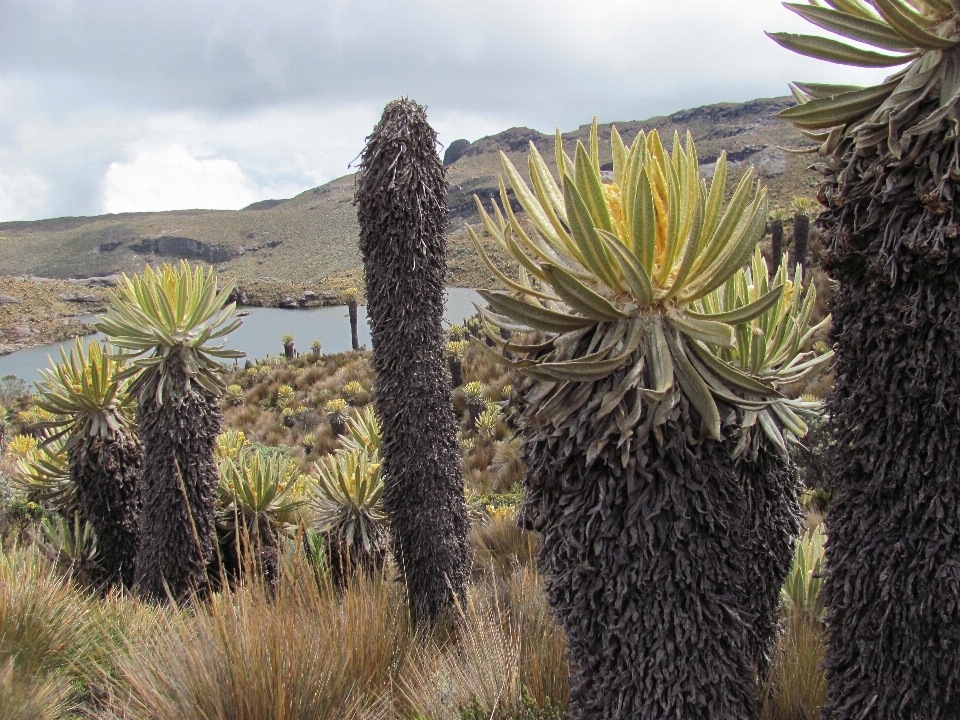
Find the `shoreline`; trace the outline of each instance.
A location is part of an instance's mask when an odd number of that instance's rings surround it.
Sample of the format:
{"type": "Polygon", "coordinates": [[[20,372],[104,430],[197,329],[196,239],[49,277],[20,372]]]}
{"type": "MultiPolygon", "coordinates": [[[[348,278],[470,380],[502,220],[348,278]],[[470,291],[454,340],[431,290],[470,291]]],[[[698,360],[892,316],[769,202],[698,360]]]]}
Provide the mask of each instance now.
{"type": "MultiPolygon", "coordinates": [[[[27,276],[1,276],[0,281],[0,357],[22,350],[96,333],[89,316],[104,313],[107,306],[107,291],[116,284],[116,276],[84,279],[56,279],[27,276]]],[[[271,278],[259,278],[252,281],[240,280],[231,299],[237,303],[237,308],[250,307],[280,308],[293,310],[346,305],[341,292],[301,285],[271,278]]],[[[364,299],[361,294],[357,300],[363,305],[364,299]]]]}

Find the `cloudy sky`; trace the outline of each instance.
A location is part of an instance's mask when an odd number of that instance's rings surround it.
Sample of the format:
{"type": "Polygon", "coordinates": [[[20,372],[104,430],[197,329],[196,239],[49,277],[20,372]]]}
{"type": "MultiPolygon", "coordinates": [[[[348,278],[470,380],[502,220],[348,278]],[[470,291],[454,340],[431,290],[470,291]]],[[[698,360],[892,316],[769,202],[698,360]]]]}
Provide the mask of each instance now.
{"type": "Polygon", "coordinates": [[[709,103],[785,95],[787,80],[865,82],[879,78],[878,72],[833,67],[787,53],[764,36],[762,30],[808,31],[806,25],[774,0],[308,0],[0,0],[0,221],[186,208],[238,208],[260,199],[287,197],[347,173],[387,100],[406,95],[429,107],[429,118],[445,144],[462,137],[472,141],[518,124],[548,132],[573,129],[599,115],[600,122],[639,119],[709,103]]]}

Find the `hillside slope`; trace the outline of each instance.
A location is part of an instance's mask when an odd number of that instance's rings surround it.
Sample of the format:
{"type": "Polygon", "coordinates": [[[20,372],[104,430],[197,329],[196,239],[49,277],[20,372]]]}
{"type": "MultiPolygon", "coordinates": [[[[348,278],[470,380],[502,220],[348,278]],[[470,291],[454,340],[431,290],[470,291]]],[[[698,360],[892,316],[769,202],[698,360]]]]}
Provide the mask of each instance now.
{"type": "MultiPolygon", "coordinates": [[[[140,270],[146,262],[181,257],[210,262],[246,287],[258,288],[262,295],[272,283],[285,288],[296,286],[331,292],[359,281],[360,256],[357,247],[358,232],[353,204],[354,178],[350,174],[286,200],[261,202],[239,211],[177,211],[0,223],[0,276],[30,275],[53,278],[90,277],[140,270]]],[[[748,163],[756,165],[771,194],[771,207],[787,203],[795,195],[811,195],[817,174],[808,169],[810,156],[787,154],[776,146],[797,147],[807,143],[793,128],[771,116],[794,102],[788,98],[757,100],[741,104],[717,104],[646,120],[615,123],[625,142],[631,143],[639,130],[657,129],[669,146],[674,132],[692,131],[706,173],[722,149],[739,164],[734,179],[748,163]]],[[[478,286],[489,282],[489,273],[481,269],[463,229],[464,222],[478,223],[472,196],[493,197],[501,167],[497,151],[504,151],[525,175],[528,142],[533,141],[552,167],[554,137],[526,128],[514,128],[472,143],[449,168],[450,250],[451,285],[478,286]]],[[[589,124],[563,136],[571,153],[577,140],[587,141],[589,124]]],[[[610,162],[609,125],[603,125],[600,132],[603,162],[610,162]]]]}

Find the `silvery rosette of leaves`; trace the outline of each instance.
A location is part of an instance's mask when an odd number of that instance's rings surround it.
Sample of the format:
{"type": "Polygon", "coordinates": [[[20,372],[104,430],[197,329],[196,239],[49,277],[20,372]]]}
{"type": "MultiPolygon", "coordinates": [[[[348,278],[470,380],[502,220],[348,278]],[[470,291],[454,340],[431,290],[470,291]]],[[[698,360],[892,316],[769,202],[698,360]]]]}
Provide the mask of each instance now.
{"type": "Polygon", "coordinates": [[[85,352],[81,339],[77,338],[69,355],[61,348],[61,362],[50,361],[52,368],[40,371],[42,379],[36,383],[37,391],[36,406],[56,417],[37,425],[49,432],[45,443],[65,438],[64,450],[68,451],[88,435],[105,440],[121,431],[133,431],[135,399],[127,391],[126,382],[118,377],[125,367],[110,357],[110,347],[97,341],[90,342],[85,352]]]}
{"type": "Polygon", "coordinates": [[[28,453],[16,458],[16,470],[11,477],[11,484],[30,499],[67,517],[78,511],[77,487],[70,475],[69,462],[64,437],[42,443],[28,453]]]}
{"type": "Polygon", "coordinates": [[[142,275],[128,277],[124,274],[118,286],[109,293],[111,304],[106,314],[96,326],[119,351],[116,358],[130,361],[130,366],[118,375],[119,379],[134,378],[130,386],[131,394],[138,395],[140,390],[154,382],[157,401],[162,403],[164,386],[168,376],[166,365],[174,356],[181,359],[188,378],[213,395],[219,395],[224,389],[220,360],[244,357],[242,352],[224,349],[223,343],[212,344],[236,329],[243,322],[238,318],[230,320],[236,304],[228,302],[233,290],[232,281],[217,291],[217,278],[211,268],[205,274],[200,265],[192,268],[185,260],[175,267],[164,263],[158,272],[148,265],[142,275]]]}
{"type": "MultiPolygon", "coordinates": [[[[785,48],[807,56],[840,64],[871,68],[905,66],[879,84],[867,87],[810,83],[791,83],[791,87],[798,104],[778,114],[819,144],[818,152],[825,157],[833,152],[844,137],[854,137],[861,150],[884,143],[895,158],[908,156],[912,147],[920,146],[919,137],[941,131],[941,122],[948,121],[948,135],[956,139],[960,126],[956,105],[960,99],[960,56],[955,48],[960,40],[960,2],[954,0],[812,0],[808,3],[783,3],[786,7],[814,25],[848,40],[882,50],[878,52],[828,37],[786,33],[767,33],[770,37],[785,48]]],[[[952,169],[960,175],[955,156],[952,169]]]]}
{"type": "Polygon", "coordinates": [[[379,462],[368,454],[365,446],[355,450],[342,449],[322,457],[314,466],[309,502],[315,514],[315,529],[322,533],[331,534],[349,546],[358,546],[368,553],[374,550],[380,541],[387,518],[382,503],[384,484],[379,462]]]}
{"type": "MultiPolygon", "coordinates": [[[[731,346],[709,346],[715,360],[700,355],[709,367],[714,367],[717,360],[727,363],[778,390],[810,381],[831,366],[834,354],[831,350],[821,353],[803,348],[810,346],[815,335],[830,324],[830,314],[813,326],[811,320],[816,303],[816,286],[811,282],[805,290],[796,280],[803,277],[802,266],[796,265],[792,281],[788,276],[789,259],[786,255],[776,273],[769,278],[769,267],[757,247],[750,266],[740,269],[721,286],[693,305],[704,314],[729,313],[752,304],[769,293],[771,287],[783,287],[782,292],[776,302],[759,315],[735,326],[735,343],[731,346]]],[[[822,408],[821,402],[781,397],[773,400],[765,407],[745,410],[740,425],[747,430],[759,425],[780,453],[786,453],[786,443],[806,436],[808,428],[803,418],[820,415],[822,408]]],[[[735,451],[735,457],[745,451],[754,435],[746,431],[735,451]]],[[[758,392],[752,399],[759,400],[766,396],[758,392]]],[[[745,397],[752,397],[747,390],[745,397]]]]}
{"type": "Polygon", "coordinates": [[[221,519],[229,520],[235,511],[252,523],[281,527],[296,524],[298,510],[307,503],[299,499],[301,480],[294,461],[280,453],[271,453],[248,447],[240,447],[235,454],[230,452],[229,445],[234,439],[228,436],[222,445],[225,451],[218,464],[220,477],[219,488],[221,507],[221,519]]]}
{"type": "Polygon", "coordinates": [[[627,463],[632,442],[643,443],[651,431],[656,436],[683,395],[702,420],[706,435],[719,440],[722,423],[732,420],[728,412],[760,411],[782,397],[772,381],[718,357],[714,349],[736,347],[735,327],[759,317],[779,301],[784,288],[781,283],[740,308],[711,311],[699,302],[722,286],[749,261],[767,222],[767,195],[754,181],[753,168],[747,169],[725,206],[728,169],[725,153],[719,158],[710,185],[700,174],[697,152],[689,133],[684,146],[677,135],[668,154],[656,131],[638,136],[629,148],[612,127],[613,179],[607,184],[601,178],[597,124],[593,122],[588,149],[578,142],[573,160],[566,154],[558,130],[554,149],[561,178],[558,184],[532,142],[528,160],[530,186],[506,156],[501,154],[505,174],[531,228],[528,232],[511,207],[503,179],[500,185],[502,211],[495,201],[492,215],[477,201],[485,231],[519,264],[517,281],[507,275],[489,258],[473,228],[467,229],[486,267],[511,291],[480,291],[489,307],[479,308],[492,349],[479,341],[476,347],[526,374],[530,380],[525,400],[534,417],[557,424],[576,414],[589,417],[596,428],[588,452],[588,461],[597,456],[616,432],[623,464],[627,463]],[[501,338],[501,329],[520,334],[508,341],[501,338]],[[727,409],[723,418],[718,401],[727,409]]]}

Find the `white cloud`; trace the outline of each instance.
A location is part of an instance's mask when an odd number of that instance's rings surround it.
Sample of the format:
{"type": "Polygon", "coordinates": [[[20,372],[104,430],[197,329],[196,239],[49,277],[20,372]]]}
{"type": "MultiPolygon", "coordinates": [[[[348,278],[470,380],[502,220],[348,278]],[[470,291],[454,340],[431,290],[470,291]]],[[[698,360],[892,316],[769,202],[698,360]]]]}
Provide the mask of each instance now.
{"type": "Polygon", "coordinates": [[[238,209],[258,199],[258,187],[244,174],[238,162],[222,158],[200,159],[181,145],[171,145],[164,147],[141,150],[129,163],[113,162],[105,174],[103,185],[103,211],[109,213],[140,211],[160,211],[178,209],[238,209]]]}
{"type": "Polygon", "coordinates": [[[710,103],[787,95],[787,80],[871,84],[887,72],[837,66],[789,53],[764,36],[762,31],[817,32],[774,0],[500,0],[287,0],[283,2],[212,0],[170,4],[167,0],[48,0],[0,0],[0,145],[0,220],[186,207],[236,207],[255,200],[286,197],[348,173],[387,101],[405,95],[425,105],[444,146],[461,137],[472,140],[521,124],[550,134],[556,126],[569,131],[599,115],[601,122],[636,120],[710,103]]]}
{"type": "Polygon", "coordinates": [[[47,200],[48,187],[43,178],[27,170],[13,171],[0,171],[0,217],[4,220],[28,220],[36,218],[45,207],[47,200]]]}

